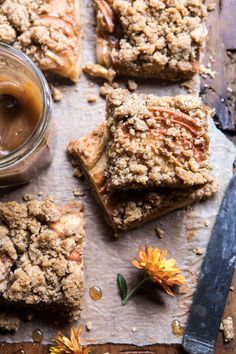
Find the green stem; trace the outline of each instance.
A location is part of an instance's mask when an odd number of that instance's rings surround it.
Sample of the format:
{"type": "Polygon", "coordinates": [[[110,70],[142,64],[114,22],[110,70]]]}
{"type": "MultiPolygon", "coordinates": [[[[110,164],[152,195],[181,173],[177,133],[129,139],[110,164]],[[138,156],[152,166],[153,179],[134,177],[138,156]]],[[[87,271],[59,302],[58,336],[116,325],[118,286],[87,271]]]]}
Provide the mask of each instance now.
{"type": "Polygon", "coordinates": [[[140,283],[139,283],[130,291],[122,302],[122,305],[125,305],[128,301],[140,287],[148,278],[149,277],[144,277],[140,283]]]}

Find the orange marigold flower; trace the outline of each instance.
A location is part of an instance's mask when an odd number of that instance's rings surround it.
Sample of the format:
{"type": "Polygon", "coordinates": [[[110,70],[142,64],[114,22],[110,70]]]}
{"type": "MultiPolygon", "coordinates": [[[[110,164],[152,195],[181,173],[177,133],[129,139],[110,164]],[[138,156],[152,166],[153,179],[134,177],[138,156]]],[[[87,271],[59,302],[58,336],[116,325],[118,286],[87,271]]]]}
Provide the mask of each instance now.
{"type": "Polygon", "coordinates": [[[132,260],[132,264],[136,267],[145,271],[148,275],[151,280],[160,284],[168,294],[173,296],[174,294],[171,288],[172,286],[185,284],[185,279],[180,273],[180,269],[176,266],[176,262],[174,258],[166,259],[168,253],[167,250],[162,250],[158,247],[155,248],[147,246],[145,247],[141,247],[138,253],[138,257],[132,260]]]}
{"type": "Polygon", "coordinates": [[[57,337],[54,341],[56,344],[55,346],[51,346],[50,349],[50,354],[88,354],[92,351],[89,347],[83,348],[80,343],[80,337],[82,330],[82,326],[78,327],[80,328],[76,328],[72,327],[71,329],[70,338],[69,338],[65,336],[60,332],[57,337]]]}

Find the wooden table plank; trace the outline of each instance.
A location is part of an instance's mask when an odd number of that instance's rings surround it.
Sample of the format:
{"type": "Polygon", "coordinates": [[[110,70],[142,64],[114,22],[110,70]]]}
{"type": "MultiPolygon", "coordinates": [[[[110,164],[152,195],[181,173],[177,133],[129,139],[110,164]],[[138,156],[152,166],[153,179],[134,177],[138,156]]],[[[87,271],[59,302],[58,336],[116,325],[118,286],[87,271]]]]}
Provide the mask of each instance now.
{"type": "Polygon", "coordinates": [[[235,127],[236,108],[235,103],[236,79],[236,52],[236,27],[233,19],[236,17],[236,0],[215,0],[216,10],[209,13],[209,17],[207,22],[208,32],[208,39],[204,59],[205,66],[210,68],[215,73],[215,77],[209,76],[201,80],[201,89],[203,100],[210,106],[215,108],[216,112],[216,119],[218,120],[219,126],[222,130],[230,132],[232,134],[236,134],[235,127]]]}

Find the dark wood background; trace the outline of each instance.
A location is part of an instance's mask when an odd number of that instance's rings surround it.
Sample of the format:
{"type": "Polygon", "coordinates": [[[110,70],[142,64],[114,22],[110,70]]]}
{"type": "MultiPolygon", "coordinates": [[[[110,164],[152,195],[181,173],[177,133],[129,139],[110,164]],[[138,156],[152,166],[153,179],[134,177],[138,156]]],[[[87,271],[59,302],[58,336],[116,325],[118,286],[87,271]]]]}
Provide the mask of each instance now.
{"type": "MultiPolygon", "coordinates": [[[[203,75],[201,82],[201,93],[205,103],[216,108],[216,121],[220,129],[222,129],[229,138],[236,143],[236,43],[236,0],[209,0],[207,4],[216,4],[216,10],[210,11],[207,23],[208,31],[208,39],[204,59],[205,67],[211,65],[211,70],[216,72],[215,79],[208,75],[203,75]]],[[[183,353],[181,346],[171,345],[156,345],[143,348],[127,345],[104,344],[93,346],[91,354],[116,354],[120,353],[125,354],[178,354],[183,353]]],[[[12,344],[2,343],[0,346],[0,354],[21,354],[23,349],[26,354],[49,354],[49,346],[44,346],[39,344],[25,343],[12,344]]],[[[236,328],[236,273],[232,283],[235,291],[230,291],[227,301],[225,312],[223,317],[232,316],[236,328]]],[[[224,343],[222,334],[219,332],[216,351],[216,354],[236,354],[236,339],[227,344],[224,343]]]]}

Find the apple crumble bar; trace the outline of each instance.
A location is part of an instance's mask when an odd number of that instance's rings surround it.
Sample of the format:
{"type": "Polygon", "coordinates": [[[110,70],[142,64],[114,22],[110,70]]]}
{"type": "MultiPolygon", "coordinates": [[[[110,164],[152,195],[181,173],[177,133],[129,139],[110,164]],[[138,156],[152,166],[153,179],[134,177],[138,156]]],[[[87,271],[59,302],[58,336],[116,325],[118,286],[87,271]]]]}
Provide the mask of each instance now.
{"type": "Polygon", "coordinates": [[[81,309],[81,304],[83,288],[83,244],[84,234],[83,205],[79,202],[71,202],[64,206],[57,206],[49,199],[42,201],[33,200],[23,203],[12,202],[0,203],[0,261],[1,265],[0,276],[0,301],[3,306],[8,305],[13,307],[24,306],[35,308],[58,310],[66,316],[76,316],[81,309]]]}
{"type": "Polygon", "coordinates": [[[199,71],[199,61],[201,50],[205,42],[206,32],[204,22],[207,12],[204,4],[204,0],[188,0],[184,1],[174,0],[94,0],[97,14],[97,59],[98,63],[108,68],[113,68],[119,75],[144,78],[158,78],[170,80],[177,80],[189,78],[199,71]]]}
{"type": "Polygon", "coordinates": [[[108,163],[107,156],[108,137],[106,123],[104,122],[90,134],[78,140],[71,141],[68,146],[68,153],[72,156],[74,164],[78,163],[82,168],[89,181],[92,186],[93,191],[98,201],[103,208],[107,219],[109,223],[117,233],[141,226],[146,222],[166,214],[172,211],[210,197],[217,191],[217,185],[215,181],[212,181],[200,186],[195,186],[183,189],[177,188],[152,188],[139,191],[135,190],[118,191],[114,193],[108,191],[106,185],[106,171],[108,163]]]}
{"type": "Polygon", "coordinates": [[[136,189],[159,186],[186,187],[204,184],[212,180],[210,173],[209,152],[208,119],[211,111],[203,104],[200,98],[194,96],[156,97],[152,95],[144,95],[130,94],[125,90],[119,89],[107,96],[107,123],[109,136],[107,153],[109,162],[107,168],[107,186],[109,190],[122,189],[136,189]]]}
{"type": "Polygon", "coordinates": [[[10,44],[23,51],[45,72],[50,72],[68,78],[73,81],[77,81],[80,71],[79,67],[80,49],[80,29],[78,23],[78,0],[2,0],[0,8],[0,41],[10,44]]]}

